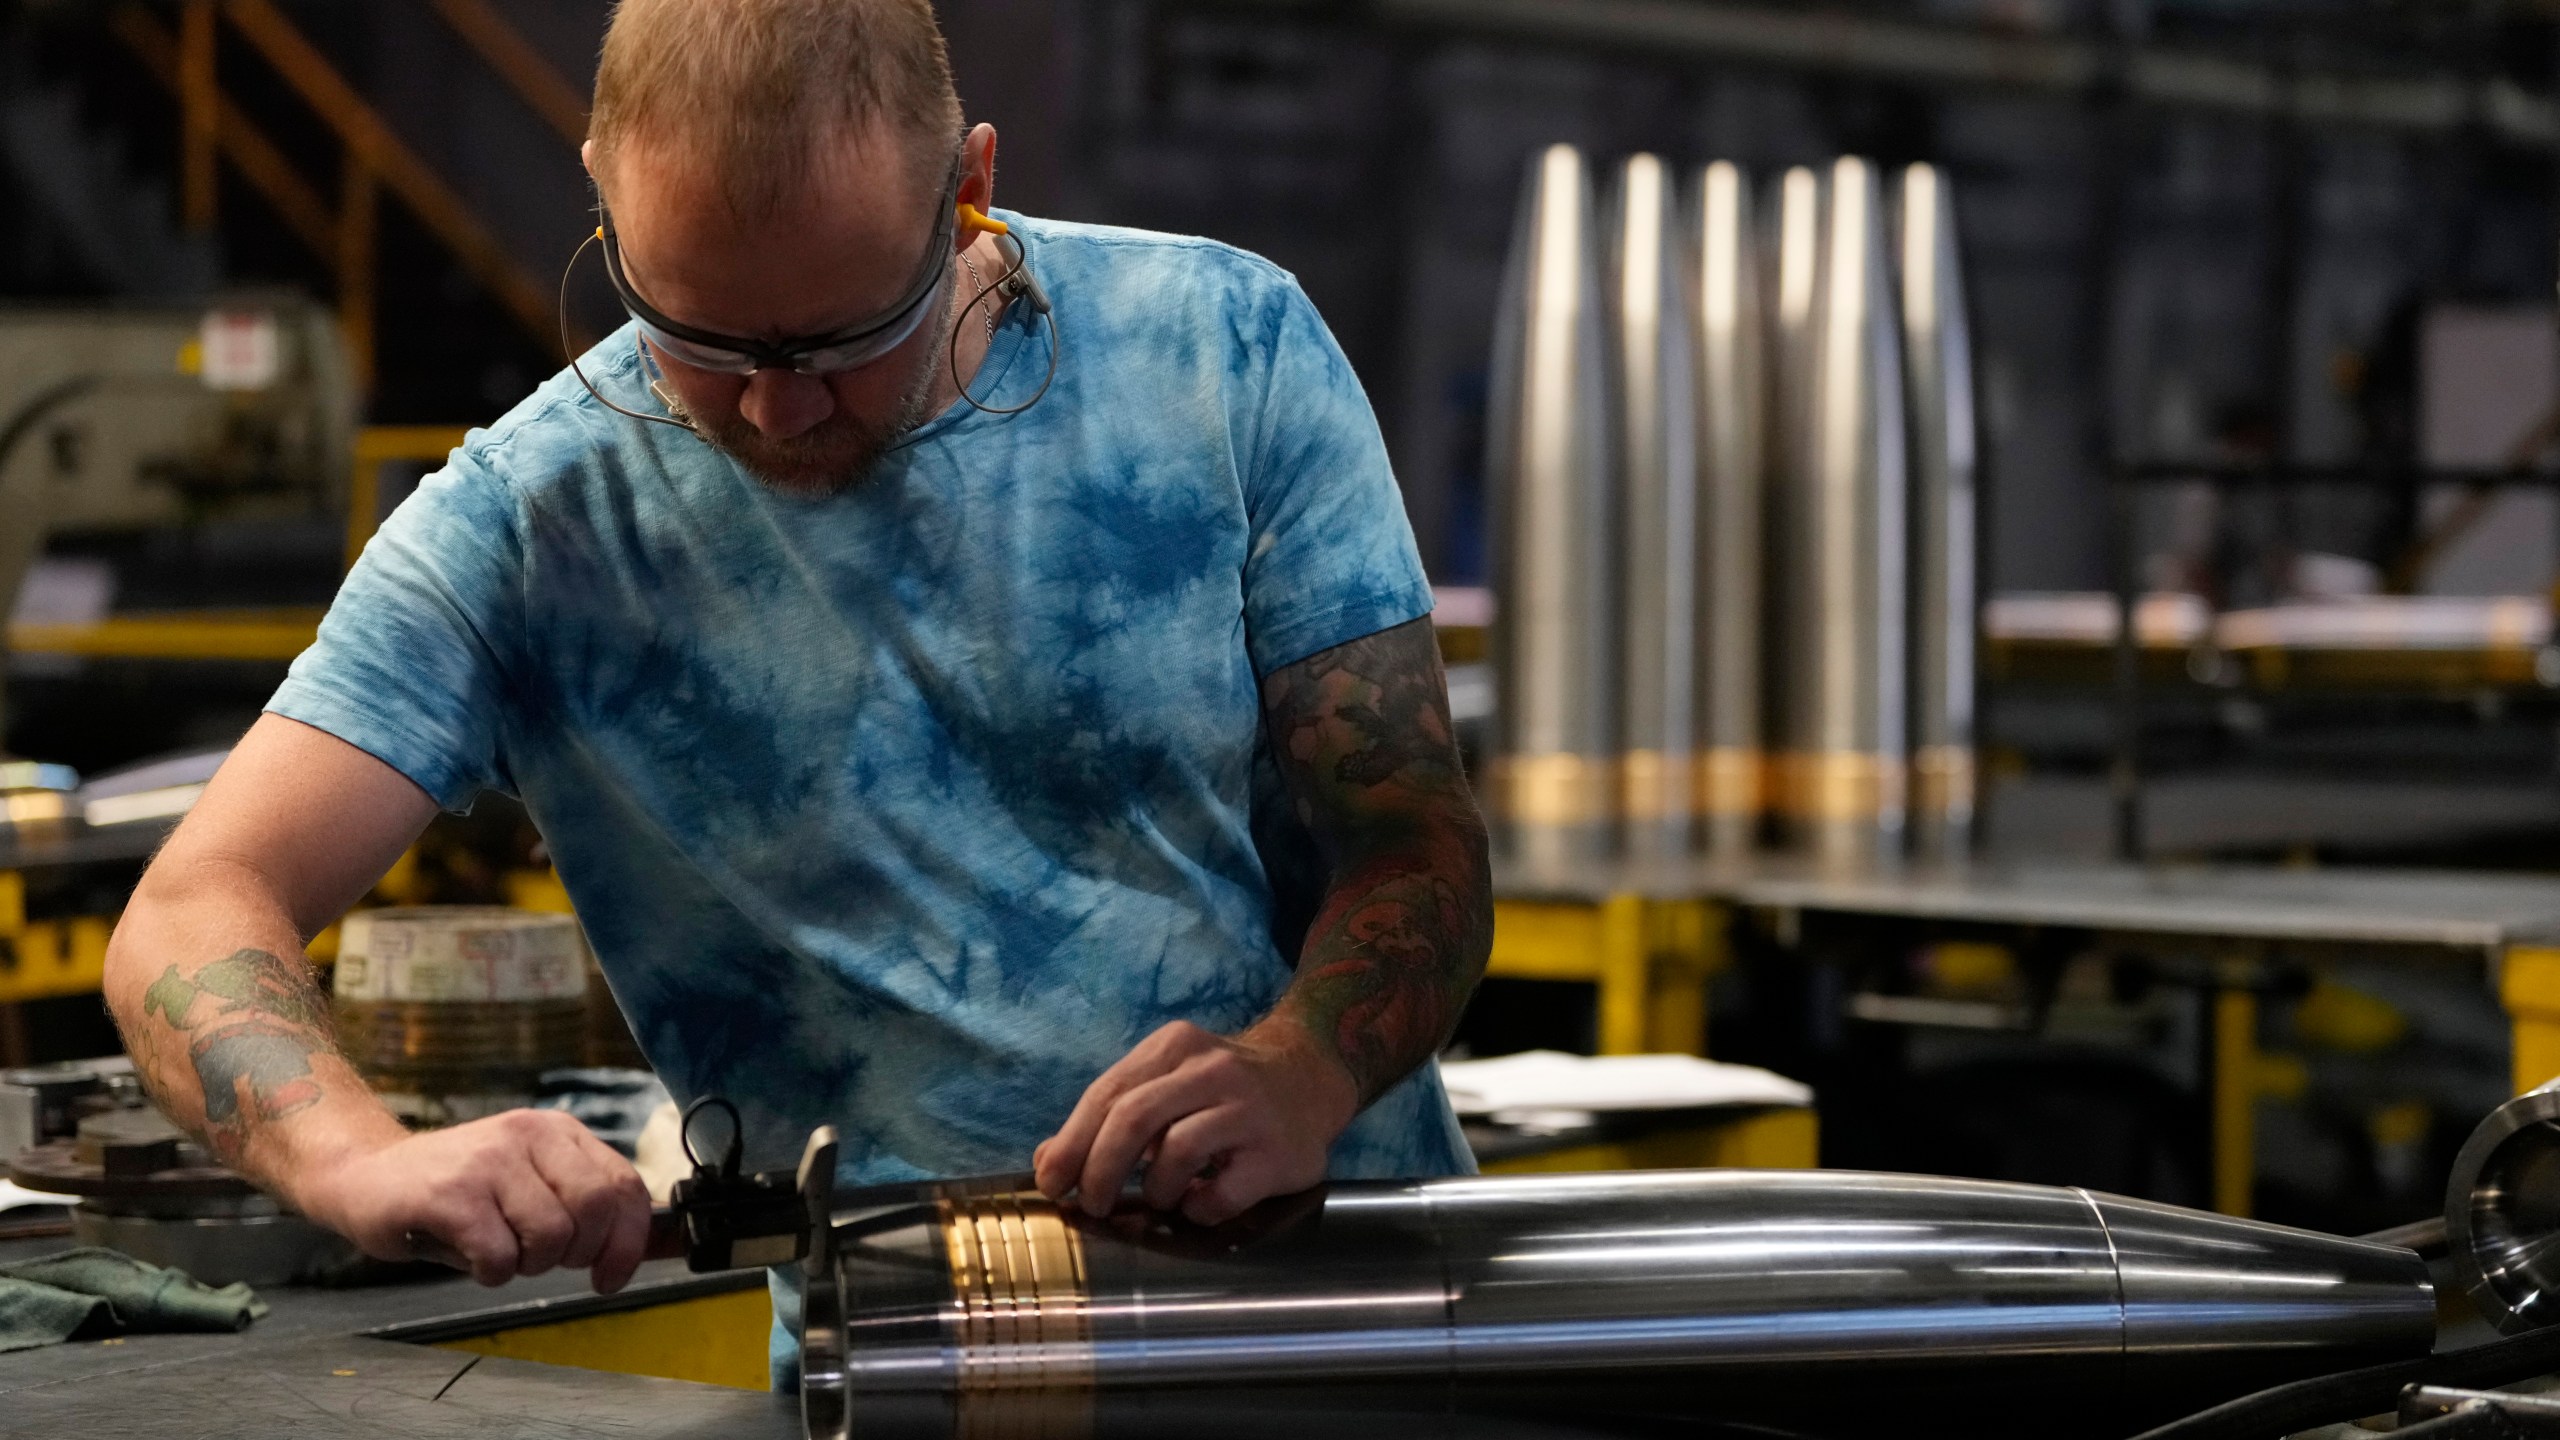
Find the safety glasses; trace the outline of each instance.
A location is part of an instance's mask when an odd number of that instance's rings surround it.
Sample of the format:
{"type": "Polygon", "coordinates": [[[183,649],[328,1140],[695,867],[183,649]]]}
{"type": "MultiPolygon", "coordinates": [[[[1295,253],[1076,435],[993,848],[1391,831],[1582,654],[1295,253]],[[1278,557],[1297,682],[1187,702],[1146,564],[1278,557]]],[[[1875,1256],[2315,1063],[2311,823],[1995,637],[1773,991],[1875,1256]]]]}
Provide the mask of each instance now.
{"type": "Polygon", "coordinates": [[[937,209],[936,225],[919,270],[900,299],[881,317],[832,334],[769,341],[706,330],[674,321],[647,304],[628,282],[610,214],[599,205],[599,232],[606,271],[621,303],[642,335],[666,356],[689,366],[725,374],[748,375],[762,369],[781,369],[814,376],[844,372],[872,363],[904,343],[932,311],[932,302],[947,281],[957,218],[956,195],[963,171],[956,157],[937,209]]]}

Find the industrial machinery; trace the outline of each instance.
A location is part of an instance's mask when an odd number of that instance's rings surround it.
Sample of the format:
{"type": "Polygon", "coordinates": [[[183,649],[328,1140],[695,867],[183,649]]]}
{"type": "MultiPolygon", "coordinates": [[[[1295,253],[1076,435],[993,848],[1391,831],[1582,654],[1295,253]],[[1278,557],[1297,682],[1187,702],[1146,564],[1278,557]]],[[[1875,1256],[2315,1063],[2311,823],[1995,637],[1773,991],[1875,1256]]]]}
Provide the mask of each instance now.
{"type": "Polygon", "coordinates": [[[367,1260],[348,1241],[284,1209],[172,1125],[145,1101],[129,1061],[121,1057],[0,1072],[0,1156],[8,1157],[6,1176],[29,1189],[70,1197],[71,1232],[81,1244],[108,1247],[153,1264],[175,1267],[210,1285],[342,1281],[381,1275],[387,1268],[367,1260]]]}
{"type": "Polygon", "coordinates": [[[0,516],[0,609],[5,609],[50,538],[73,532],[130,531],[197,525],[213,519],[251,520],[337,513],[356,424],[356,392],[330,311],[290,294],[236,296],[211,308],[30,309],[0,312],[0,516]]]}

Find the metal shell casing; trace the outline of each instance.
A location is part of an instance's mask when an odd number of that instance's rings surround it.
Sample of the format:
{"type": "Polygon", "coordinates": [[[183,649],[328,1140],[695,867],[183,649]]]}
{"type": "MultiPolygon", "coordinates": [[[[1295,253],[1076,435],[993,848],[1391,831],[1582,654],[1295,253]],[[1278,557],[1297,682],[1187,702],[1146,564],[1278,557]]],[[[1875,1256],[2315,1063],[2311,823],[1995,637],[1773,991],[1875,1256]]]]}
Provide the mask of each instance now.
{"type": "Polygon", "coordinates": [[[1780,437],[1773,556],[1778,567],[1775,672],[1779,743],[1773,766],[1773,799],[1789,847],[1828,866],[1865,866],[1899,855],[1905,829],[1907,514],[1901,357],[1877,171],[1867,160],[1844,156],[1823,173],[1791,169],[1780,183],[1776,302],[1780,437]]]}
{"type": "Polygon", "coordinates": [[[1557,144],[1532,159],[1498,308],[1489,411],[1488,470],[1495,522],[1493,647],[1497,690],[1494,745],[1482,791],[1499,845],[1524,862],[1551,863],[1607,854],[1614,846],[1618,793],[1616,555],[1597,239],[1588,166],[1576,149],[1557,144]]]}
{"type": "Polygon", "coordinates": [[[1910,828],[1914,855],[1929,862],[1961,859],[1969,853],[1977,798],[1974,723],[1976,592],[1976,431],[1971,349],[1952,194],[1942,170],[1917,163],[1900,173],[1896,214],[1911,500],[1910,828]]]}
{"type": "Polygon", "coordinates": [[[1620,544],[1620,614],[1622,618],[1620,796],[1623,852],[1633,858],[1662,859],[1682,857],[1691,847],[1695,793],[1693,777],[1698,554],[1695,345],[1686,302],[1685,231],[1672,170],[1657,156],[1639,153],[1620,162],[1608,201],[1607,333],[1620,544]]]}
{"type": "Polygon", "coordinates": [[[1763,809],[1763,644],[1766,459],[1759,250],[1747,177],[1735,165],[1718,161],[1699,170],[1686,198],[1690,328],[1696,344],[1697,565],[1693,712],[1698,736],[1691,767],[1702,850],[1713,858],[1738,860],[1756,846],[1763,809]]]}
{"type": "Polygon", "coordinates": [[[1096,1221],[1029,1195],[952,1184],[838,1213],[832,1241],[812,1250],[807,1323],[826,1348],[803,1397],[812,1437],[1284,1436],[1688,1433],[1711,1424],[1760,1425],[1816,1436],[1876,1433],[1917,1409],[1997,1393],[1998,1407],[1968,1406],[1968,1423],[1988,1434],[2112,1434],[2291,1377],[2426,1353],[2436,1336],[2432,1288],[2415,1252],[2066,1188],[1842,1172],[1700,1171],[1350,1182],[1268,1203],[1232,1225],[1201,1231],[1130,1208],[1096,1221]]]}

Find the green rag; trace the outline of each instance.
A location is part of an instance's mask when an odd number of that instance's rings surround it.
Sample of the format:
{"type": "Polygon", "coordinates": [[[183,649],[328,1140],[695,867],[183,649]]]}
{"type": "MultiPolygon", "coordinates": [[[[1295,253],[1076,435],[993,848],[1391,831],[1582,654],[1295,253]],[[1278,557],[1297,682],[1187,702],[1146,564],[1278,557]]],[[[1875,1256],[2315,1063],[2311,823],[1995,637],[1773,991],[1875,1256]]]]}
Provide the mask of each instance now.
{"type": "Polygon", "coordinates": [[[213,1289],[180,1271],[154,1266],[106,1248],[80,1248],[0,1268],[0,1354],[66,1341],[152,1331],[238,1332],[270,1308],[243,1283],[213,1289]]]}

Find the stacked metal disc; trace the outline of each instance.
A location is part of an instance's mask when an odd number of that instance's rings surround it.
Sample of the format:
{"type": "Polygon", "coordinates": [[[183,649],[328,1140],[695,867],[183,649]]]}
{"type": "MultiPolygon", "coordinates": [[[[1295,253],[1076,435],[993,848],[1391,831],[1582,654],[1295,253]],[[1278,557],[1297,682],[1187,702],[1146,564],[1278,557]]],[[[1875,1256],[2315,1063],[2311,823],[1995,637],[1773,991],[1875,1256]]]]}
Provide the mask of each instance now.
{"type": "Polygon", "coordinates": [[[1683,177],[1650,154],[1620,161],[1604,189],[1578,150],[1553,145],[1531,161],[1498,317],[1489,453],[1496,518],[1496,737],[1486,804],[1511,855],[1533,866],[1615,853],[1641,859],[1741,855],[1772,844],[1837,865],[1962,857],[1973,825],[1974,413],[1953,201],[1943,173],[1922,164],[1888,178],[1855,156],[1778,176],[1763,204],[1738,166],[1718,161],[1683,177]]]}
{"type": "Polygon", "coordinates": [[[334,982],[334,1007],[342,1047],[352,1063],[403,1118],[421,1126],[454,1123],[526,1104],[534,1097],[541,1072],[581,1063],[588,1024],[588,956],[582,933],[573,916],[494,907],[422,906],[356,912],[345,920],[334,982]]]}

